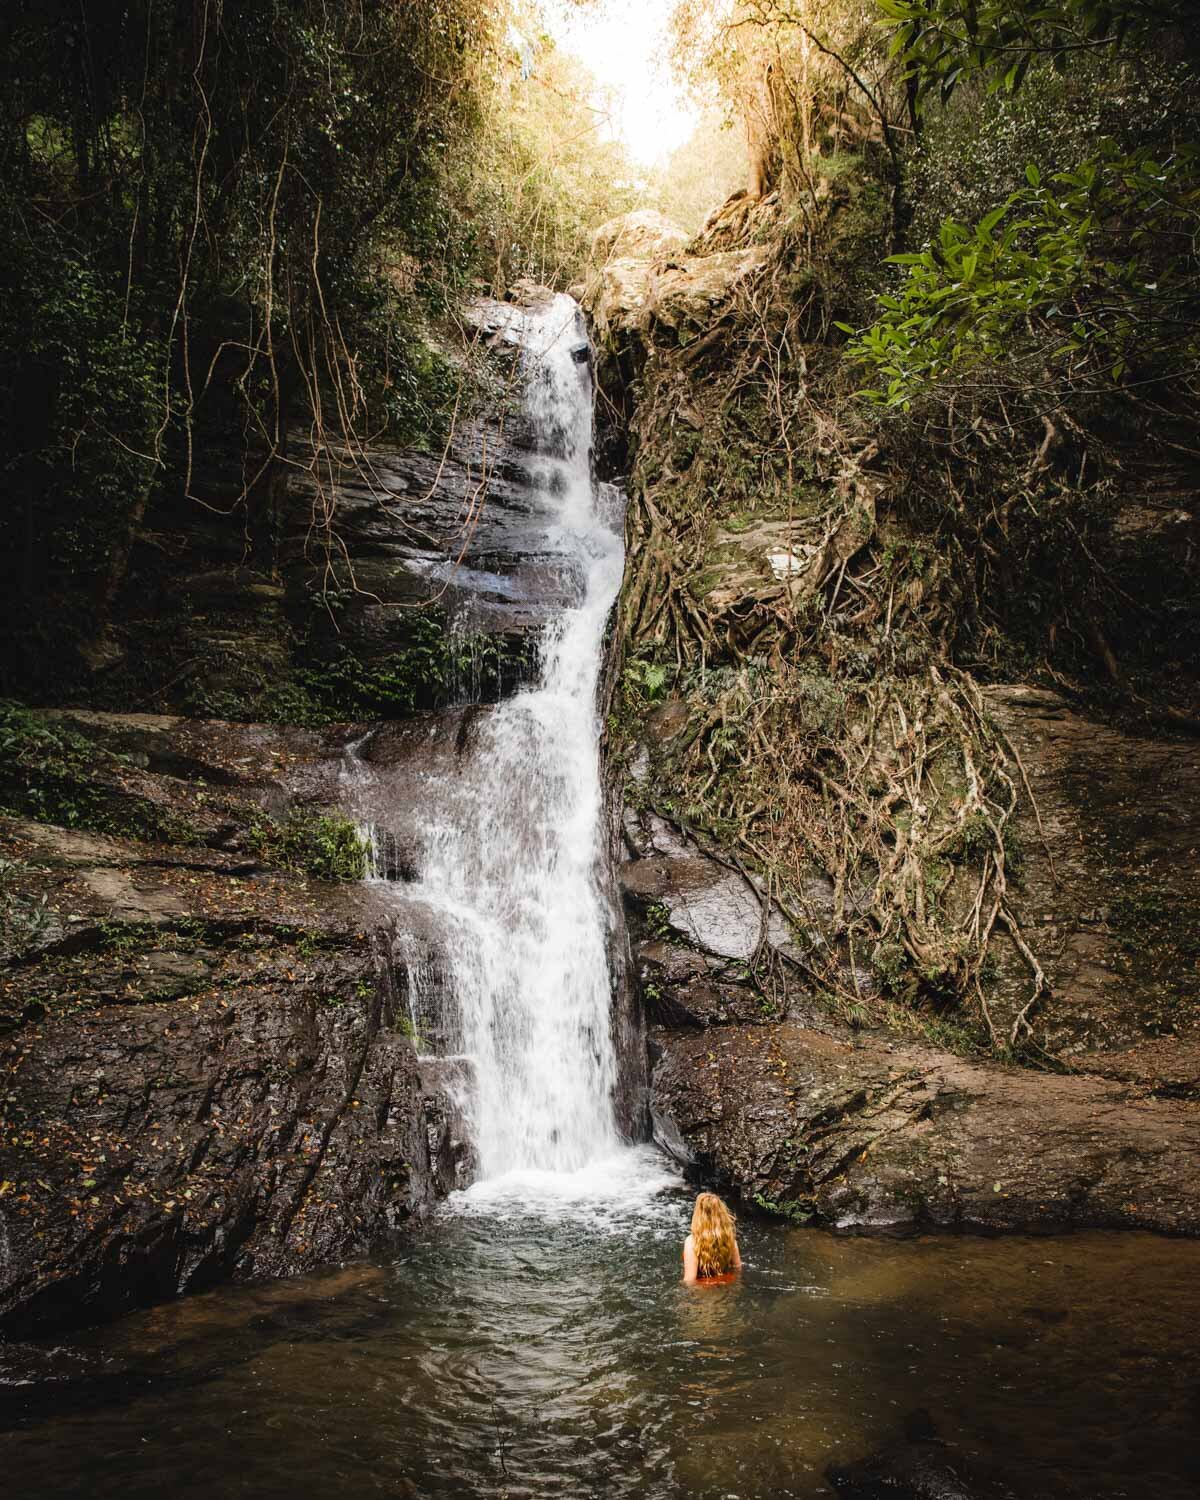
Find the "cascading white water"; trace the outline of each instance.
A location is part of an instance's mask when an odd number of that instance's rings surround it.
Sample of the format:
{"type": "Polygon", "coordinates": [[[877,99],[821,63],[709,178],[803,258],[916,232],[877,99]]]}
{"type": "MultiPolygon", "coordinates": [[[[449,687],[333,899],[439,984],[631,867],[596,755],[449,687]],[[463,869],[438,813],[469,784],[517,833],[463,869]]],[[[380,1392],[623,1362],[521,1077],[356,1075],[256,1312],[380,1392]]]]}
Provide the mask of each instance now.
{"type": "Polygon", "coordinates": [[[483,1179],[525,1168],[567,1173],[612,1154],[619,1142],[612,1100],[616,1078],[608,946],[610,913],[603,889],[602,807],[597,692],[605,623],[622,578],[623,548],[591,475],[592,393],[583,321],[573,300],[561,295],[523,318],[526,416],[533,433],[532,482],[546,500],[549,546],[577,575],[578,597],[543,633],[538,681],[489,712],[453,789],[432,786],[420,834],[419,881],[410,893],[434,912],[444,933],[461,1050],[471,1064],[472,1084],[465,1102],[483,1179]]]}

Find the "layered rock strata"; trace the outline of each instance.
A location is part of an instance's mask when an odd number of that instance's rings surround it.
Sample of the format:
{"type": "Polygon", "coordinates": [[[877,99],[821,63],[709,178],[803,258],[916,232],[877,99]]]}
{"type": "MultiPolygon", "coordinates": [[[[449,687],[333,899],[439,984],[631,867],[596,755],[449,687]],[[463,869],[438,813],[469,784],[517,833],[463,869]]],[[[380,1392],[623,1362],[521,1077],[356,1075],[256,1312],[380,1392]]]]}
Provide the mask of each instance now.
{"type": "MultiPolygon", "coordinates": [[[[269,806],[281,814],[334,804],[351,731],[325,733],[136,716],[85,715],[69,722],[110,749],[120,745],[139,796],[190,830],[189,842],[155,843],[11,819],[1,821],[5,963],[0,983],[0,1324],[14,1332],[93,1318],[236,1276],[287,1275],[363,1250],[453,1186],[465,1147],[448,1101],[423,1073],[411,1040],[404,965],[395,960],[395,916],[370,885],[315,880],[271,865],[255,853],[254,822],[269,806]]],[[[414,925],[404,934],[408,952],[417,941],[437,942],[414,925]]]]}

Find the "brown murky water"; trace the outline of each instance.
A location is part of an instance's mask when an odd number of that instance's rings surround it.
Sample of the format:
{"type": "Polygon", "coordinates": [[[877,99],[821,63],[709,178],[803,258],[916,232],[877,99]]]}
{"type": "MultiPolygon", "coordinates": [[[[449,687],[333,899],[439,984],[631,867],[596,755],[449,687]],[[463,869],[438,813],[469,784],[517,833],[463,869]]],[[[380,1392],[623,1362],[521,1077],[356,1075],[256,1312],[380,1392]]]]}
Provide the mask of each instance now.
{"type": "Polygon", "coordinates": [[[696,1292],[677,1284],[678,1253],[691,1198],[670,1188],[626,1211],[499,1207],[436,1220],[401,1254],[288,1284],[223,1291],[130,1317],[73,1345],[94,1376],[75,1390],[4,1389],[4,1494],[44,1497],[496,1496],[829,1497],[826,1466],[860,1457],[898,1434],[915,1407],[926,1410],[952,1453],[1003,1467],[1018,1495],[1090,1500],[1182,1500],[1200,1493],[1200,1369],[1193,1344],[1200,1324],[1200,1244],[1136,1235],[1083,1234],[1057,1239],[853,1239],[747,1221],[740,1231],[747,1268],[740,1283],[696,1292]]]}

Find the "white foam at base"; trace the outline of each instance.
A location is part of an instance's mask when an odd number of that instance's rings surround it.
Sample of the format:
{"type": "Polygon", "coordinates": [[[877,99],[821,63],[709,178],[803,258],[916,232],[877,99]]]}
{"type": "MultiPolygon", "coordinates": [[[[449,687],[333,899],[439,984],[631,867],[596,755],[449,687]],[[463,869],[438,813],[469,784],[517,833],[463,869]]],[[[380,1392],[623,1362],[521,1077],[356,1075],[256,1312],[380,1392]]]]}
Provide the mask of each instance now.
{"type": "Polygon", "coordinates": [[[575,1221],[594,1229],[616,1233],[628,1228],[631,1222],[661,1224],[664,1233],[677,1234],[679,1215],[677,1196],[683,1184],[679,1170],[653,1146],[644,1145],[625,1148],[570,1172],[530,1168],[518,1169],[480,1181],[448,1198],[446,1211],[457,1216],[498,1218],[504,1220],[539,1218],[575,1221]]]}

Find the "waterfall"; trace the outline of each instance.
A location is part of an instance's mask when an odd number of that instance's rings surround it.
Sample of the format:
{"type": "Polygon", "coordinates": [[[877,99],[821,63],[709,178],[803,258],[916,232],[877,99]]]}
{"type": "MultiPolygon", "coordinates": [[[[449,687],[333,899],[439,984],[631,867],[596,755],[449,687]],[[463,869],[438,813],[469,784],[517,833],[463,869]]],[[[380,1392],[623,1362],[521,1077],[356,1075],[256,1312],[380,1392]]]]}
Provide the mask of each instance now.
{"type": "MultiPolygon", "coordinates": [[[[545,515],[547,551],[570,580],[572,600],[543,630],[536,680],[474,723],[470,751],[451,774],[431,775],[418,813],[416,875],[405,895],[431,912],[444,941],[444,986],[455,1012],[442,1043],[465,1062],[468,1080],[462,1101],[484,1180],[525,1168],[567,1173],[613,1154],[619,1143],[613,1100],[617,1069],[612,1033],[612,983],[607,955],[612,917],[603,882],[605,859],[597,697],[606,621],[622,580],[623,550],[611,493],[591,478],[592,387],[586,330],[574,300],[560,294],[536,311],[518,312],[531,490],[545,515]]],[[[410,1000],[416,1013],[426,1009],[419,976],[410,964],[410,1000]]]]}

